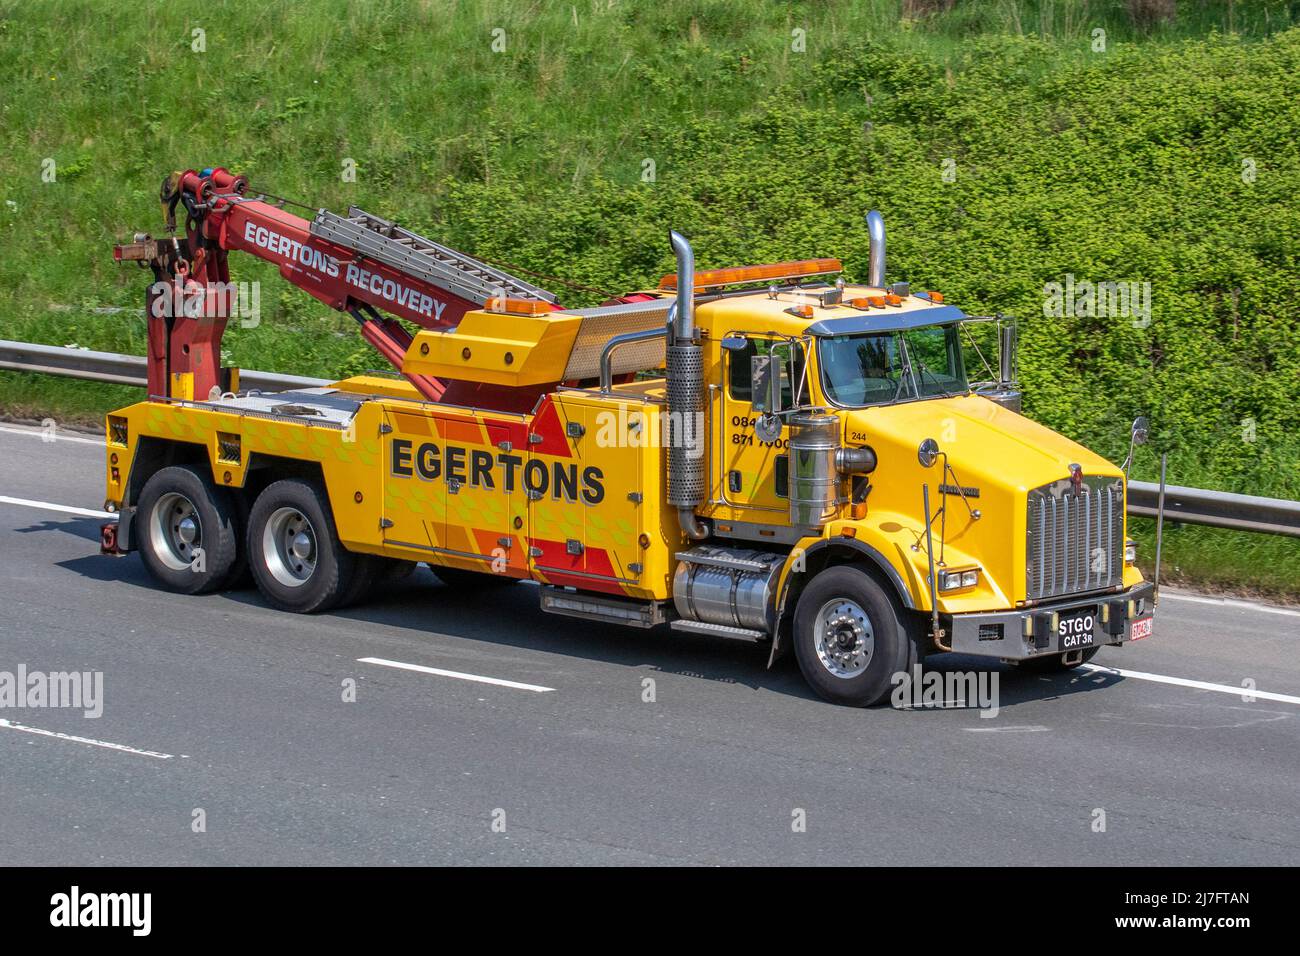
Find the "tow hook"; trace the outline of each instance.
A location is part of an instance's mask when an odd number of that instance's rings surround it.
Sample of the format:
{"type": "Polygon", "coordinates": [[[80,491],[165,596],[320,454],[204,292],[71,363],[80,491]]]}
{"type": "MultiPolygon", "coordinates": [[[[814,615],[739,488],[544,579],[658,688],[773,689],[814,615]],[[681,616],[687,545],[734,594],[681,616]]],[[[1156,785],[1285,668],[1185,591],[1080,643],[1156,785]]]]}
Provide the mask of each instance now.
{"type": "Polygon", "coordinates": [[[104,523],[101,527],[101,542],[100,553],[104,555],[119,556],[124,556],[125,552],[119,549],[117,539],[118,525],[116,521],[104,523]]]}
{"type": "Polygon", "coordinates": [[[1082,662],[1083,656],[1083,649],[1076,649],[1076,650],[1065,652],[1062,659],[1065,665],[1073,665],[1082,662]]]}

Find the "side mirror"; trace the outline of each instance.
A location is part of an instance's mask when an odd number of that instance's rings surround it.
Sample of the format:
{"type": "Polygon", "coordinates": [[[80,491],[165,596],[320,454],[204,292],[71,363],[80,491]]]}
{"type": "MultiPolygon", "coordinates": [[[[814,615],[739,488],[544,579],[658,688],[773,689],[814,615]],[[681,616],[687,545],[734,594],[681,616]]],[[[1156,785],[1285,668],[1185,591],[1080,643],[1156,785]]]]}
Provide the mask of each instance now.
{"type": "Polygon", "coordinates": [[[999,319],[998,329],[999,343],[999,385],[1005,389],[1013,389],[1018,385],[1017,364],[1017,331],[1013,320],[1004,321],[999,319]]]}
{"type": "Polygon", "coordinates": [[[748,345],[748,340],[741,336],[727,336],[720,340],[720,345],[724,350],[731,351],[744,351],[748,345]]]}
{"type": "Polygon", "coordinates": [[[771,355],[756,355],[751,357],[752,403],[756,411],[771,415],[782,411],[781,363],[779,359],[771,355]]]}
{"type": "Polygon", "coordinates": [[[1126,481],[1132,463],[1135,447],[1146,444],[1149,438],[1149,422],[1145,416],[1138,416],[1131,425],[1130,444],[1127,456],[1122,466],[1126,481]]]}
{"type": "Polygon", "coordinates": [[[1149,437],[1149,424],[1148,419],[1144,416],[1139,416],[1134,420],[1131,430],[1131,442],[1135,445],[1145,445],[1149,437]]]}
{"type": "Polygon", "coordinates": [[[932,438],[926,438],[920,443],[917,454],[919,463],[925,468],[929,468],[933,466],[940,452],[938,442],[932,438]]]}

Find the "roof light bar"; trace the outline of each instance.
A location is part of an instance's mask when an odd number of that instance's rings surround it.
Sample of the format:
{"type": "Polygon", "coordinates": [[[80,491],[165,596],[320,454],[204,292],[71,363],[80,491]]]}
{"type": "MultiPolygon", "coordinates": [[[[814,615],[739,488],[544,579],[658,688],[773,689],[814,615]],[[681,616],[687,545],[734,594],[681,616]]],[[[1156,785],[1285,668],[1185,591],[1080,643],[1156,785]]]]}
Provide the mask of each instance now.
{"type": "MultiPolygon", "coordinates": [[[[709,289],[732,285],[762,282],[774,282],[842,272],[841,260],[830,258],[824,258],[700,271],[695,272],[695,290],[709,289]]],[[[658,285],[660,290],[677,290],[677,274],[663,276],[658,285]]]]}

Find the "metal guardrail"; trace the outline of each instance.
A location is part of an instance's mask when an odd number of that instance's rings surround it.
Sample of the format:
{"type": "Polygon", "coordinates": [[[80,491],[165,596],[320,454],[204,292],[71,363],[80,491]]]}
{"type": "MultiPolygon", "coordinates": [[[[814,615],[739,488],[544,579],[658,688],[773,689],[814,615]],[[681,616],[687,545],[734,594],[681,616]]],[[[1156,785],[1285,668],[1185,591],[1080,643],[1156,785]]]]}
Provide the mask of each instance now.
{"type": "MultiPolygon", "coordinates": [[[[1300,536],[1300,502],[1168,485],[1165,489],[1165,519],[1171,521],[1240,530],[1300,536]]],[[[146,384],[145,361],[143,357],[54,346],[0,340],[0,369],[42,373],[142,387],[146,384]]],[[[276,391],[327,385],[329,380],[241,369],[240,380],[242,388],[276,391]]],[[[1157,514],[1159,484],[1131,480],[1128,484],[1128,514],[1154,518],[1157,514]]]]}
{"type": "MultiPolygon", "coordinates": [[[[1300,536],[1300,502],[1172,485],[1166,485],[1164,519],[1170,521],[1224,528],[1296,536],[1300,536]]],[[[1128,514],[1154,518],[1157,514],[1159,484],[1131,480],[1128,484],[1128,514]]]]}
{"type": "MultiPolygon", "coordinates": [[[[0,340],[0,369],[51,374],[87,380],[142,387],[146,385],[146,362],[144,357],[64,347],[0,340]]],[[[268,391],[278,391],[327,385],[329,380],[267,372],[240,369],[240,388],[268,391]]]]}

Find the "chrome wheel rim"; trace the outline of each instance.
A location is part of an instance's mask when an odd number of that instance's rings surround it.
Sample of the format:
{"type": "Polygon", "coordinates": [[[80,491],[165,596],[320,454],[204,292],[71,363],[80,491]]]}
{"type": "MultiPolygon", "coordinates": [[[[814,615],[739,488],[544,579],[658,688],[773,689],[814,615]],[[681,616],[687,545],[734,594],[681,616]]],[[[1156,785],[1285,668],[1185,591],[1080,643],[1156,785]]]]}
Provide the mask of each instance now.
{"type": "Polygon", "coordinates": [[[262,538],[264,561],[267,569],[275,580],[288,587],[298,587],[304,585],[314,574],[317,561],[317,541],[314,529],[309,520],[303,513],[293,507],[282,507],[271,514],[264,527],[262,538]]]}
{"type": "Polygon", "coordinates": [[[167,492],[159,497],[150,514],[149,521],[149,534],[153,552],[169,569],[178,571],[190,569],[202,548],[202,525],[194,504],[189,498],[178,492],[167,492]]]}
{"type": "Polygon", "coordinates": [[[874,634],[869,617],[860,605],[850,599],[838,598],[825,603],[818,613],[814,625],[814,645],[818,659],[827,672],[840,679],[851,679],[863,673],[869,665],[874,651],[874,634]]]}

